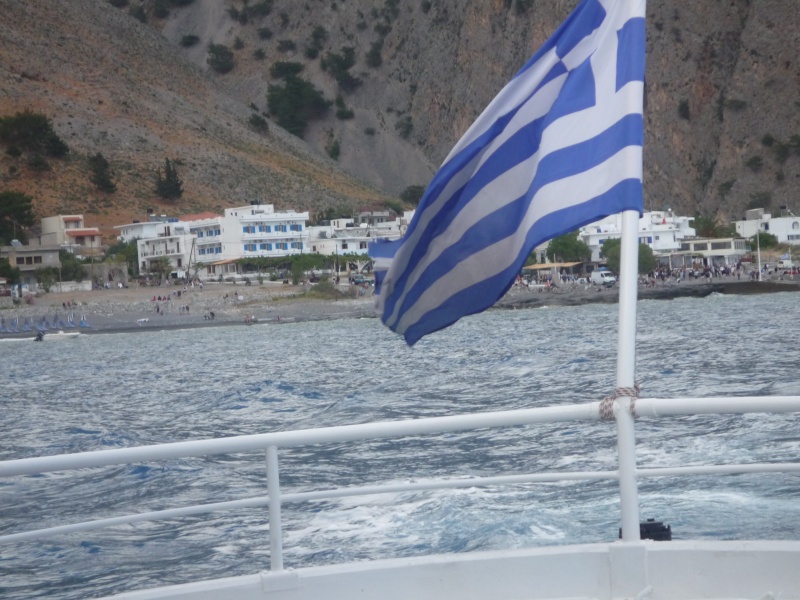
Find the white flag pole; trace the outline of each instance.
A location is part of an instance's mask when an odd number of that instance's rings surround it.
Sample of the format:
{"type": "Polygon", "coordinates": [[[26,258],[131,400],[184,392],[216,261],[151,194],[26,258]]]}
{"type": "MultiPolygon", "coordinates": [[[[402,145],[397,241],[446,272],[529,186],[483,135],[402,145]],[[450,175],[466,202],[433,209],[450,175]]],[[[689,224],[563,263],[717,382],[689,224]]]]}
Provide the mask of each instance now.
{"type": "MultiPolygon", "coordinates": [[[[624,211],[622,217],[619,306],[619,327],[617,369],[617,388],[633,388],[635,384],[635,354],[636,320],[638,273],[638,245],[639,215],[637,211],[624,211]]],[[[640,539],[639,525],[638,488],[636,476],[636,465],[634,419],[630,407],[633,401],[632,397],[619,397],[615,402],[614,411],[618,433],[619,487],[620,485],[622,541],[636,541],[640,539]]]]}

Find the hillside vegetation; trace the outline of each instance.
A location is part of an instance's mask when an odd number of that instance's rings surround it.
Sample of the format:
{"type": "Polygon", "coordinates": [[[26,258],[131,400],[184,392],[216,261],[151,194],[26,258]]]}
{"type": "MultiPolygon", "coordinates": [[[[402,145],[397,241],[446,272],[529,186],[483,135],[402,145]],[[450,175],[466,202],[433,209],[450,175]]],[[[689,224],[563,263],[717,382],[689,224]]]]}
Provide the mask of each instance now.
{"type": "MultiPolygon", "coordinates": [[[[577,0],[194,0],[72,0],[68,2],[0,0],[0,117],[28,110],[46,115],[71,151],[37,171],[24,156],[0,155],[0,187],[31,194],[38,214],[84,212],[90,224],[106,227],[143,217],[148,207],[170,214],[217,210],[256,199],[312,212],[313,218],[376,205],[400,207],[403,190],[424,186],[455,142],[496,93],[577,4],[577,0]],[[182,182],[182,195],[168,200],[155,194],[155,180],[168,159],[182,182]],[[97,185],[98,154],[106,161],[114,192],[97,185]]],[[[800,177],[800,14],[794,0],[649,0],[648,5],[648,54],[646,91],[645,206],[651,210],[667,208],[721,220],[740,218],[746,208],[760,206],[776,212],[784,203],[797,212],[795,189],[800,177]]]]}

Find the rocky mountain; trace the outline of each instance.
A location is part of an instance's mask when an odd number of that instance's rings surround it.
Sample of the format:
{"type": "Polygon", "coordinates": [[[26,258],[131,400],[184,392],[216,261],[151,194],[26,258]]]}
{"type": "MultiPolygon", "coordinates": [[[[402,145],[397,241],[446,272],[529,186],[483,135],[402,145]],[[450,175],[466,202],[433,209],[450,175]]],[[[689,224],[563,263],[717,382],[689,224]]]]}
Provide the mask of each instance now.
{"type": "MultiPolygon", "coordinates": [[[[39,213],[84,212],[91,223],[105,227],[143,216],[147,207],[173,214],[220,209],[256,199],[321,215],[327,210],[346,212],[365,205],[401,206],[397,199],[408,186],[425,185],[455,142],[510,77],[574,8],[576,0],[145,0],[0,0],[0,116],[28,109],[46,114],[71,150],[65,159],[51,162],[51,170],[32,172],[22,157],[0,156],[1,187],[31,193],[39,213]],[[185,189],[176,205],[155,198],[152,178],[167,158],[174,160],[185,189]],[[100,193],[89,180],[88,158],[99,152],[110,162],[118,191],[100,193]],[[329,104],[328,110],[300,110],[301,101],[288,93],[291,79],[303,93],[319,93],[329,104]]],[[[700,213],[723,220],[740,218],[745,208],[759,206],[775,211],[783,204],[798,212],[794,191],[800,174],[800,14],[795,0],[650,0],[648,7],[645,172],[646,209],[671,208],[682,214],[700,213]]]]}

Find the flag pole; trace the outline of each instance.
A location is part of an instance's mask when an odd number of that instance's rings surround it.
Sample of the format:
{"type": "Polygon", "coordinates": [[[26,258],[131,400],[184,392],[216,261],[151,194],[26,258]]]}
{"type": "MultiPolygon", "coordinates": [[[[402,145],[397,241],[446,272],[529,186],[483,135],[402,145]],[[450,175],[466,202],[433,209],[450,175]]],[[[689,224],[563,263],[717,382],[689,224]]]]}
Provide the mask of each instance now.
{"type": "MultiPolygon", "coordinates": [[[[618,353],[617,358],[617,388],[633,388],[635,384],[635,353],[638,265],[638,235],[639,213],[633,209],[622,213],[622,227],[620,273],[618,353]]],[[[640,541],[639,523],[638,490],[636,468],[634,419],[630,407],[634,399],[630,397],[620,397],[615,400],[614,412],[617,425],[617,433],[622,535],[623,541],[640,541]]]]}

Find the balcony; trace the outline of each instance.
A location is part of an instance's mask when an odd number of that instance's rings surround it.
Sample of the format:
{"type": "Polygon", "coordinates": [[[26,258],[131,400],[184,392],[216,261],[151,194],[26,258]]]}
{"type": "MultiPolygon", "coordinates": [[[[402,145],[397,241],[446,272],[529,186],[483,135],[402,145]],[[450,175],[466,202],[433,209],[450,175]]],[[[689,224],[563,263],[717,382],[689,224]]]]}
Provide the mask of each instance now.
{"type": "Polygon", "coordinates": [[[157,250],[140,252],[140,257],[144,258],[148,258],[164,256],[168,256],[183,255],[177,248],[173,249],[169,249],[163,250],[157,250]]]}

